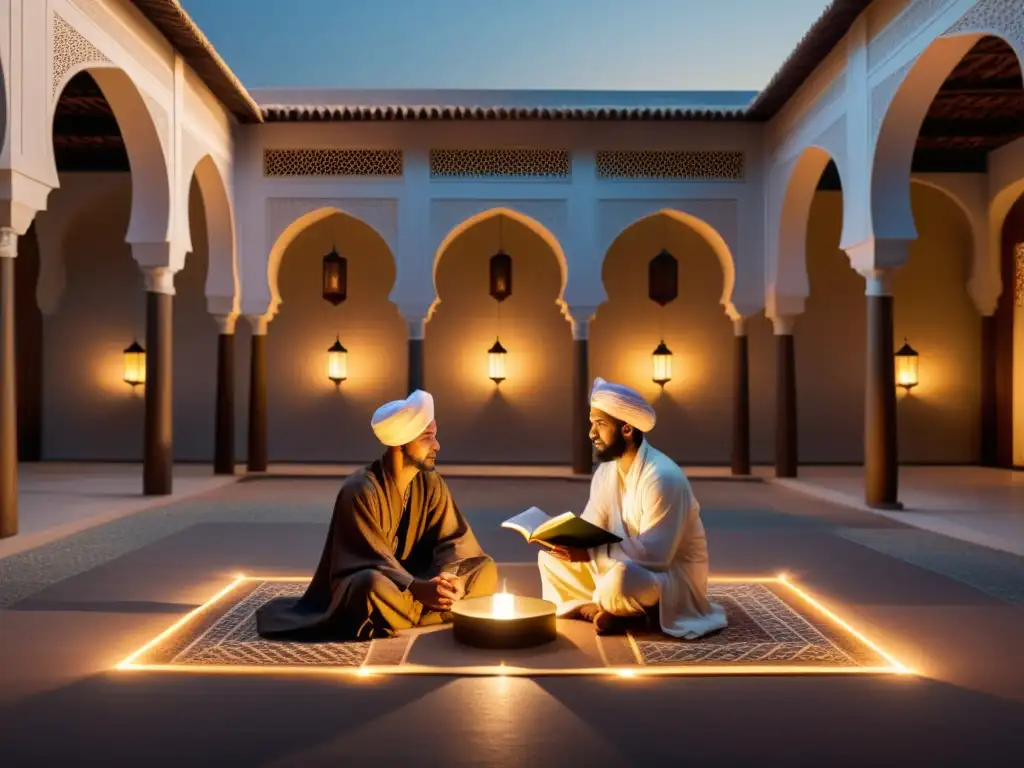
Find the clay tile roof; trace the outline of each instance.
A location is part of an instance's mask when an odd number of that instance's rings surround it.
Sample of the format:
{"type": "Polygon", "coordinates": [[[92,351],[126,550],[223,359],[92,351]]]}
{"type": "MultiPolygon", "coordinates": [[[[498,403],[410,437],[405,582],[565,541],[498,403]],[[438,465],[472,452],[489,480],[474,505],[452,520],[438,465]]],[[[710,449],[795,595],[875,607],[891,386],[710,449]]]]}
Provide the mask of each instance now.
{"type": "Polygon", "coordinates": [[[753,101],[746,112],[746,118],[750,120],[765,121],[776,115],[817,67],[849,31],[855,20],[872,4],[873,0],[832,0],[817,20],[805,34],[792,52],[766,86],[753,101]]]}
{"type": "Polygon", "coordinates": [[[260,123],[263,119],[260,108],[199,28],[177,0],[131,0],[134,4],[180,54],[211,91],[241,123],[260,123]]]}

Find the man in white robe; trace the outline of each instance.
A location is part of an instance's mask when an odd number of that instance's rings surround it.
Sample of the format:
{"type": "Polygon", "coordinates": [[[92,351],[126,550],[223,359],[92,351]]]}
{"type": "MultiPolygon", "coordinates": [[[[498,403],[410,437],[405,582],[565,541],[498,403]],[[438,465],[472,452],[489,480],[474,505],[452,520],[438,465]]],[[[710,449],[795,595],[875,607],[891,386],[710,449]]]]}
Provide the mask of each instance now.
{"type": "Polygon", "coordinates": [[[596,378],[591,393],[590,434],[600,466],[594,472],[589,501],[581,517],[622,537],[622,542],[589,550],[558,547],[540,553],[538,558],[544,599],[556,603],[559,616],[593,621],[599,634],[620,631],[657,605],[661,631],[673,637],[695,639],[728,626],[724,609],[707,598],[709,563],[706,539],[698,502],[681,467],[649,443],[645,435],[655,426],[656,414],[648,402],[633,389],[596,378]]]}

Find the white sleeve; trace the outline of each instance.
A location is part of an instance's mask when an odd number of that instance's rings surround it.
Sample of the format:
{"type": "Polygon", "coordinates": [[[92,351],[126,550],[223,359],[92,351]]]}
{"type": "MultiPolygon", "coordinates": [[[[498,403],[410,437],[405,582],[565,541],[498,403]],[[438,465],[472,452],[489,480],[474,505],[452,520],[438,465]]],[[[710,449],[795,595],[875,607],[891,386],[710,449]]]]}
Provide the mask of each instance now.
{"type": "Polygon", "coordinates": [[[641,566],[659,570],[667,568],[674,558],[683,534],[691,499],[685,482],[680,482],[677,478],[653,476],[643,484],[640,490],[641,533],[633,539],[634,561],[641,566]]]}

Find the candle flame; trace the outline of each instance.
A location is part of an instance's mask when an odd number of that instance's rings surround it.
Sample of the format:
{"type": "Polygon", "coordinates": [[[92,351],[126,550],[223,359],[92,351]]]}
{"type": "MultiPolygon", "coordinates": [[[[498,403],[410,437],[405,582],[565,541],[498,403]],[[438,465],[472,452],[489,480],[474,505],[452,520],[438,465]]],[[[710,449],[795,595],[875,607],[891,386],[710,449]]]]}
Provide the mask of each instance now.
{"type": "Polygon", "coordinates": [[[514,595],[507,593],[507,579],[503,584],[502,592],[494,594],[492,598],[492,613],[495,618],[502,619],[510,619],[515,617],[515,599],[514,595]]]}

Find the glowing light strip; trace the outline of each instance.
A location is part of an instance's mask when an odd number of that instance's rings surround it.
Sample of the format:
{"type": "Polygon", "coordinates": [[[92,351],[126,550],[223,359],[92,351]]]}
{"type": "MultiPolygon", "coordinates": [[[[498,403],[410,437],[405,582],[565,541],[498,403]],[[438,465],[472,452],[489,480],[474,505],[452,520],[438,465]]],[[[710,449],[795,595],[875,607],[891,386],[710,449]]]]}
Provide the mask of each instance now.
{"type": "Polygon", "coordinates": [[[512,676],[529,677],[552,676],[615,676],[623,678],[728,675],[732,676],[791,675],[830,675],[871,674],[912,675],[912,671],[790,580],[786,573],[774,577],[756,576],[722,576],[709,578],[711,583],[781,583],[823,615],[889,662],[888,666],[760,665],[708,665],[617,667],[535,668],[511,667],[502,662],[499,666],[438,667],[406,664],[388,665],[350,667],[209,665],[139,664],[136,660],[202,614],[207,612],[243,583],[249,581],[308,582],[308,576],[252,576],[240,575],[206,602],[191,611],[114,667],[119,671],[160,671],[197,674],[257,675],[262,674],[356,677],[410,675],[449,676],[512,676]]]}

